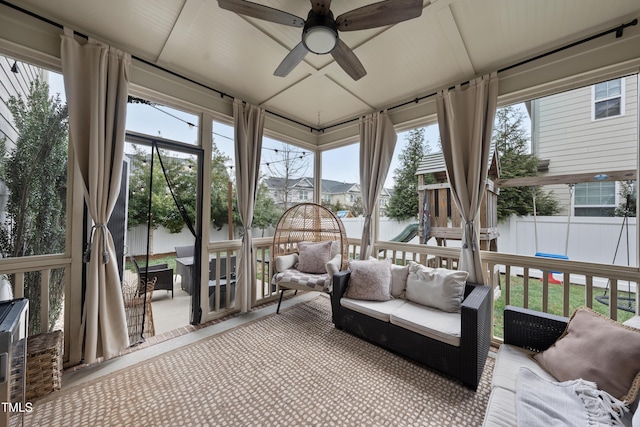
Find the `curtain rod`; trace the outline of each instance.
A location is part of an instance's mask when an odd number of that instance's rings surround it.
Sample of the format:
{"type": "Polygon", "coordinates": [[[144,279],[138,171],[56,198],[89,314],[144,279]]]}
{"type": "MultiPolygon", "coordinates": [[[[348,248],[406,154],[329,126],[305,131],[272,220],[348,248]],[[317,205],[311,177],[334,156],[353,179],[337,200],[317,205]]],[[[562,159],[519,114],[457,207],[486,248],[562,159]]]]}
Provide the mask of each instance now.
{"type": "MultiPolygon", "coordinates": [[[[524,60],[512,65],[502,68],[497,71],[499,73],[507,71],[574,47],[616,32],[616,38],[622,37],[625,28],[639,24],[637,18],[629,22],[591,36],[524,60]]],[[[136,56],[132,55],[132,58],[155,68],[219,94],[222,98],[227,97],[234,101],[235,97],[219,90],[187,77],[136,56]]],[[[265,112],[305,128],[308,128],[310,132],[324,133],[326,130],[354,122],[359,120],[360,116],[341,122],[321,128],[316,128],[272,111],[265,109],[265,112]]],[[[63,25],[44,17],[8,2],[5,0],[0,0],[0,3],[27,15],[59,28],[63,30],[63,25]]],[[[418,103],[423,100],[431,97],[437,95],[437,91],[429,94],[418,97],[387,108],[387,110],[393,110],[414,103],[418,103]]],[[[74,34],[87,39],[89,37],[74,30],[74,34]]],[[[469,80],[460,84],[468,84],[469,80]]]]}
{"type": "MultiPolygon", "coordinates": [[[[527,59],[512,65],[502,68],[497,71],[499,73],[507,71],[512,69],[535,61],[582,44],[605,36],[612,33],[616,32],[616,38],[622,37],[624,29],[638,24],[638,20],[637,18],[629,22],[616,27],[588,37],[558,48],[552,50],[527,59]]],[[[387,108],[387,110],[393,110],[414,103],[418,103],[423,100],[431,97],[437,95],[437,91],[420,97],[415,98],[387,108]]],[[[325,130],[340,126],[359,120],[359,116],[348,120],[318,129],[316,130],[319,132],[324,132],[325,130]]],[[[468,84],[469,80],[465,82],[461,83],[461,85],[468,84]]],[[[453,87],[448,88],[452,89],[453,87]]]]}
{"type": "MultiPolygon", "coordinates": [[[[185,76],[142,58],[132,55],[132,58],[145,64],[201,87],[219,94],[221,98],[227,97],[235,101],[235,97],[226,93],[195,80],[185,76]]],[[[49,24],[60,29],[64,29],[63,25],[21,7],[8,2],[5,0],[0,0],[0,3],[17,11],[49,24]]],[[[320,133],[320,129],[313,127],[301,122],[282,115],[278,113],[265,109],[265,112],[305,128],[308,128],[311,132],[315,131],[320,133]]],[[[86,35],[74,30],[74,34],[85,39],[90,38],[86,35]]]]}

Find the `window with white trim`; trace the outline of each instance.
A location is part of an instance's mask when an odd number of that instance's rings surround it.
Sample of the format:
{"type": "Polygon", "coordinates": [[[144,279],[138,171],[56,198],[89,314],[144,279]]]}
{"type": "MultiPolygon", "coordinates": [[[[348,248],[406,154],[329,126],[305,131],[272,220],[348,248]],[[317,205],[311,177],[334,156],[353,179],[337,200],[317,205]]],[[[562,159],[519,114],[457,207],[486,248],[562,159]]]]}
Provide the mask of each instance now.
{"type": "Polygon", "coordinates": [[[592,107],[592,119],[596,120],[624,115],[624,79],[620,78],[596,84],[592,86],[592,96],[593,100],[592,107]]]}
{"type": "Polygon", "coordinates": [[[615,181],[603,181],[601,182],[592,182],[576,184],[575,188],[574,203],[574,212],[575,216],[590,216],[605,217],[614,216],[616,205],[616,185],[615,181]]]}

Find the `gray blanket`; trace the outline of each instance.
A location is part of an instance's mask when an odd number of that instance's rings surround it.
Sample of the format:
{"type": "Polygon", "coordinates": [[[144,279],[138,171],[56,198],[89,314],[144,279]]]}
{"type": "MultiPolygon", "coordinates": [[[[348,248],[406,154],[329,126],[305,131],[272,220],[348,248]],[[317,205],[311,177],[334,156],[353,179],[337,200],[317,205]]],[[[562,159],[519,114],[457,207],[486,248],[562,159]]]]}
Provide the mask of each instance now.
{"type": "Polygon", "coordinates": [[[516,414],[518,427],[533,427],[564,426],[571,427],[600,426],[625,426],[621,418],[628,409],[624,403],[614,398],[604,391],[598,390],[595,383],[580,379],[566,382],[553,382],[541,378],[527,368],[520,368],[516,382],[516,414]]]}

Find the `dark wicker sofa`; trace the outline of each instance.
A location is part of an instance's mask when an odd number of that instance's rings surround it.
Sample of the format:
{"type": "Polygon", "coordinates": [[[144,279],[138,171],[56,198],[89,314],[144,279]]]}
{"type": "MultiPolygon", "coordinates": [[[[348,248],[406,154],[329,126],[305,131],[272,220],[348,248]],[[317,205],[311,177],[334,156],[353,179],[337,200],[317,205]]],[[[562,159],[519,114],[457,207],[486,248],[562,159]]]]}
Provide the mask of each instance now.
{"type": "Polygon", "coordinates": [[[454,346],[409,330],[389,322],[382,321],[344,307],[340,303],[349,281],[350,271],[346,269],[334,275],[333,291],[331,295],[333,322],[336,327],[403,356],[423,364],[433,369],[462,381],[463,385],[476,390],[484,368],[490,344],[491,316],[491,287],[467,283],[461,310],[461,326],[460,347],[454,346]]]}
{"type": "Polygon", "coordinates": [[[513,306],[506,306],[504,310],[504,344],[509,344],[537,352],[543,351],[549,348],[562,334],[565,331],[569,318],[556,315],[513,306]]]}
{"type": "Polygon", "coordinates": [[[544,369],[538,365],[530,357],[531,352],[538,352],[546,350],[562,335],[566,328],[568,322],[568,318],[518,307],[506,306],[504,310],[504,343],[498,352],[494,369],[490,396],[482,427],[499,427],[517,424],[515,391],[518,373],[521,367],[525,367],[535,371],[540,376],[544,376],[544,369]]]}

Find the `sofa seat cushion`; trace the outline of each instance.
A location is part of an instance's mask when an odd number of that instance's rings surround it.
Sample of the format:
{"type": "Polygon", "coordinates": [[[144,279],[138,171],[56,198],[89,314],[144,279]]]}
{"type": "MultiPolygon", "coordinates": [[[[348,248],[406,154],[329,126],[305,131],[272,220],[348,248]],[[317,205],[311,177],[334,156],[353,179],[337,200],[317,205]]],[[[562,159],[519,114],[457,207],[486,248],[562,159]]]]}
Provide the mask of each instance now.
{"type": "Polygon", "coordinates": [[[332,278],[328,273],[319,274],[304,273],[298,270],[291,268],[278,273],[273,278],[272,283],[277,284],[284,288],[327,292],[331,292],[332,288],[332,278]]]}
{"type": "Polygon", "coordinates": [[[516,381],[520,367],[526,367],[541,378],[552,381],[557,380],[530,357],[534,352],[515,346],[507,344],[503,344],[499,348],[496,359],[495,366],[492,378],[492,388],[499,387],[515,393],[516,387],[516,381]]]}
{"type": "Polygon", "coordinates": [[[630,326],[637,329],[640,329],[640,316],[634,316],[632,317],[623,323],[625,325],[630,326]]]}
{"type": "Polygon", "coordinates": [[[414,332],[457,347],[460,347],[461,325],[461,313],[447,312],[408,301],[398,309],[391,313],[390,320],[391,323],[414,332]]]}
{"type": "Polygon", "coordinates": [[[340,303],[343,307],[374,318],[386,322],[390,322],[390,315],[402,306],[408,302],[402,299],[393,299],[385,301],[373,301],[353,299],[343,297],[340,301],[340,303]]]}
{"type": "Polygon", "coordinates": [[[510,390],[504,389],[500,387],[497,387],[492,389],[484,419],[483,427],[512,427],[517,425],[516,410],[516,399],[515,392],[510,390]]]}

